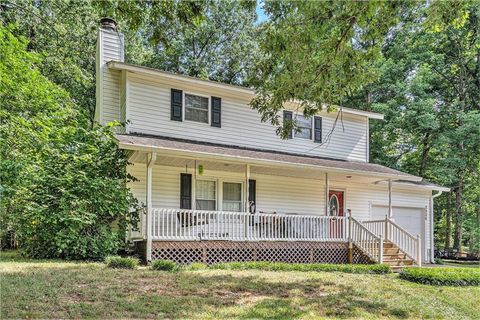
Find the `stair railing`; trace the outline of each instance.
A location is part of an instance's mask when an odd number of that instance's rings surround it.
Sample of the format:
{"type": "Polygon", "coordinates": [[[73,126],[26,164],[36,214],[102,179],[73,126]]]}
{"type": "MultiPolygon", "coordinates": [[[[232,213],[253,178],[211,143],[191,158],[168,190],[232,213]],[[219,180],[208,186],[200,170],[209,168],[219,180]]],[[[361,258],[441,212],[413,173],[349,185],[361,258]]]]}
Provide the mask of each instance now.
{"type": "Polygon", "coordinates": [[[360,222],[355,219],[349,215],[349,240],[354,244],[375,262],[378,263],[383,263],[383,237],[376,235],[367,228],[360,222]]]}
{"type": "Polygon", "coordinates": [[[378,236],[384,236],[385,240],[392,242],[395,245],[419,266],[421,266],[422,260],[421,240],[420,235],[414,236],[390,219],[387,216],[385,219],[368,221],[363,221],[362,224],[371,232],[378,236]]]}

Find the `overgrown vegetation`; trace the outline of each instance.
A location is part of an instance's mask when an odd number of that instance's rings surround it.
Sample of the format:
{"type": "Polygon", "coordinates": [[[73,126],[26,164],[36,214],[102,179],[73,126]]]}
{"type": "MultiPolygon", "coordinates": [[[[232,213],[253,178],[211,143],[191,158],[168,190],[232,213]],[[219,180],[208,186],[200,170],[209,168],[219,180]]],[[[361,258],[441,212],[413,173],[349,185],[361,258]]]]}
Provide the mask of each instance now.
{"type": "Polygon", "coordinates": [[[114,254],[125,247],[125,233],[128,226],[136,223],[138,218],[136,213],[137,201],[126,187],[125,181],[132,179],[126,172],[127,162],[125,152],[119,149],[110,127],[95,126],[92,130],[87,118],[66,91],[43,76],[37,67],[42,61],[40,55],[27,51],[27,40],[13,36],[9,27],[0,26],[0,99],[2,103],[0,113],[0,148],[1,158],[0,167],[1,193],[0,200],[2,236],[13,229],[16,243],[30,256],[38,258],[53,257],[72,259],[102,259],[109,254],[114,254]]]}
{"type": "MultiPolygon", "coordinates": [[[[237,270],[255,270],[278,271],[289,271],[312,272],[333,272],[356,273],[379,274],[386,274],[391,272],[389,265],[379,264],[371,264],[367,265],[357,264],[322,264],[316,263],[312,264],[292,263],[270,262],[231,262],[229,263],[221,263],[208,266],[204,265],[203,268],[208,269],[237,270]]],[[[198,270],[202,269],[202,264],[194,264],[190,267],[194,270],[198,270]]]]}
{"type": "Polygon", "coordinates": [[[173,261],[169,260],[156,260],[152,262],[151,267],[152,270],[164,271],[168,271],[172,272],[181,270],[180,269],[180,266],[173,261]]]}
{"type": "Polygon", "coordinates": [[[107,256],[105,259],[105,263],[108,267],[116,269],[136,269],[138,265],[139,262],[137,258],[131,257],[111,256],[107,256]]]}
{"type": "Polygon", "coordinates": [[[340,319],[376,319],[380,318],[425,319],[480,319],[480,288],[475,286],[459,287],[445,286],[441,288],[414,283],[399,279],[397,274],[378,275],[374,274],[358,274],[327,272],[311,272],[251,270],[214,270],[210,269],[178,272],[154,272],[143,266],[135,270],[106,268],[100,263],[77,263],[73,262],[28,260],[11,253],[0,252],[1,319],[64,318],[114,318],[213,319],[340,319]]]}
{"type": "Polygon", "coordinates": [[[450,268],[422,268],[412,267],[410,268],[405,268],[400,274],[401,278],[406,280],[423,284],[427,284],[441,286],[480,286],[480,269],[472,268],[462,268],[458,267],[450,268]]]}

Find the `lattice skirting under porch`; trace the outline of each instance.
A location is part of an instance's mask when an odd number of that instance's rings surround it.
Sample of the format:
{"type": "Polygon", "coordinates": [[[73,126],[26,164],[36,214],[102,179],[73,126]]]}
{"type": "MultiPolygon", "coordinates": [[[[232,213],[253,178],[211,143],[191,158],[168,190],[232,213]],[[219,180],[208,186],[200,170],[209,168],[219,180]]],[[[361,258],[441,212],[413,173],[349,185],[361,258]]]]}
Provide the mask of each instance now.
{"type": "MultiPolygon", "coordinates": [[[[154,241],[152,244],[152,260],[161,259],[165,259],[174,261],[180,264],[187,264],[198,262],[209,264],[224,262],[263,261],[295,263],[348,263],[348,243],[342,242],[244,242],[222,241],[154,241]]],[[[353,254],[353,263],[371,263],[371,260],[365,255],[358,248],[354,247],[353,254]]],[[[139,245],[139,249],[143,251],[146,247],[145,242],[139,245]]]]}

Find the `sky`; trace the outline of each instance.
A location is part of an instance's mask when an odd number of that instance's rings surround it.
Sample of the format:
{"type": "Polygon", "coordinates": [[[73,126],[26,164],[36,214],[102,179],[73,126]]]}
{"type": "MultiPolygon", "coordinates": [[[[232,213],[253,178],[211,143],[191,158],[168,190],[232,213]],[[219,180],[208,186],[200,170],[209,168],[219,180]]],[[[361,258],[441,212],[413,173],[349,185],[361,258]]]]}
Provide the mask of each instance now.
{"type": "Polygon", "coordinates": [[[257,18],[257,22],[260,23],[266,21],[268,19],[264,12],[262,8],[263,6],[263,1],[258,1],[257,4],[256,8],[257,18]]]}

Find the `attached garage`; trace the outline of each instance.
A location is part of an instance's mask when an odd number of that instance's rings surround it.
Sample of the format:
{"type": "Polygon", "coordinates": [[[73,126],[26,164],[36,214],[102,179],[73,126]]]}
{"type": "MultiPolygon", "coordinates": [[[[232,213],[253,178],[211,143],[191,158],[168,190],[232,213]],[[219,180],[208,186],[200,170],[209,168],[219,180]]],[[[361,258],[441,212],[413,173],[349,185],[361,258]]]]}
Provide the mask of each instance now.
{"type": "MultiPolygon", "coordinates": [[[[393,206],[393,220],[399,225],[407,231],[414,236],[420,235],[422,242],[422,256],[425,257],[425,246],[426,242],[425,231],[425,208],[415,207],[409,207],[393,206]]],[[[388,213],[388,206],[380,205],[372,205],[372,220],[384,219],[388,213]]]]}

